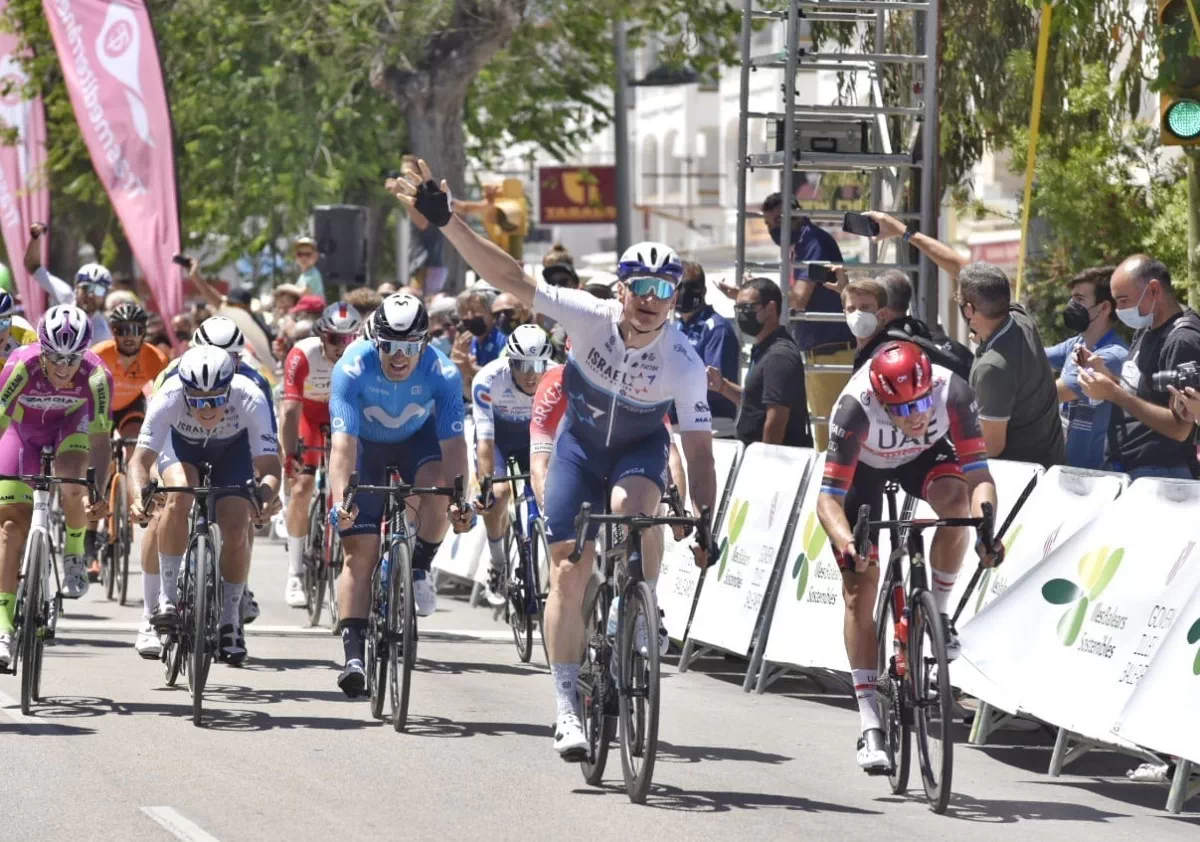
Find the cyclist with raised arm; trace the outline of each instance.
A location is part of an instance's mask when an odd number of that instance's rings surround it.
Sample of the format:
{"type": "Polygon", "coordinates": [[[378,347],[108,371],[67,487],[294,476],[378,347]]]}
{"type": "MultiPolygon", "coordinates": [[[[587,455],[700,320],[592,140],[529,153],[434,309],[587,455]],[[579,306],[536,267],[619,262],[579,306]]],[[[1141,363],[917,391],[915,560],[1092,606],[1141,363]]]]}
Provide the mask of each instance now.
{"type": "MultiPolygon", "coordinates": [[[[38,343],[21,347],[9,357],[0,375],[0,469],[2,476],[37,475],[41,470],[41,449],[46,445],[55,449],[54,468],[57,475],[83,478],[89,466],[94,467],[99,488],[107,483],[112,381],[101,360],[88,350],[92,337],[90,321],[82,310],[67,304],[48,309],[38,324],[38,343]]],[[[32,488],[23,482],[0,481],[0,667],[10,663],[16,590],[25,542],[32,518],[32,488]]],[[[66,545],[63,549],[62,596],[73,600],[85,595],[89,585],[83,556],[86,522],[105,515],[104,499],[89,507],[86,497],[87,489],[79,485],[62,485],[60,493],[66,524],[66,545]]]]}
{"type": "MultiPolygon", "coordinates": [[[[367,680],[363,666],[372,574],[380,559],[380,529],[385,500],[379,495],[363,495],[348,514],[340,505],[351,473],[357,471],[362,485],[387,485],[389,467],[397,467],[403,481],[420,487],[449,486],[456,475],[468,475],[461,379],[457,367],[428,343],[428,314],[420,299],[406,293],[389,295],[371,317],[371,339],[354,342],[334,367],[329,405],[333,433],[329,467],[329,480],[333,504],[329,514],[331,526],[340,530],[345,563],[336,589],[346,666],[338,676],[338,685],[349,698],[362,697],[367,680]]],[[[449,526],[446,503],[424,495],[414,507],[417,534],[412,553],[414,596],[417,616],[430,616],[436,609],[436,594],[429,578],[430,566],[449,526]]]]}
{"type": "Polygon", "coordinates": [[[36,329],[27,321],[16,313],[16,303],[11,294],[5,291],[0,291],[0,367],[4,364],[12,353],[22,346],[32,344],[37,341],[36,329]]]}
{"type": "MultiPolygon", "coordinates": [[[[680,420],[682,446],[690,470],[691,498],[696,508],[715,506],[716,478],[712,452],[711,423],[704,364],[670,318],[683,267],[674,251],[661,243],[641,243],[628,249],[618,265],[620,300],[602,301],[583,291],[556,287],[529,278],[517,261],[456,217],[445,181],[438,187],[423,160],[418,171],[387,183],[398,199],[437,226],[479,275],[535,311],[562,323],[572,343],[562,378],[568,402],[566,418],[547,471],[545,516],[552,549],[551,587],[546,607],[546,638],[556,698],[555,751],[565,760],[578,761],[586,755],[586,742],[577,711],[577,682],[584,641],[583,597],[593,571],[591,542],[579,564],[571,564],[567,556],[574,550],[575,520],[584,501],[600,512],[608,504],[619,515],[655,515],[664,491],[670,436],[661,419],[674,400],[680,420]]],[[[662,552],[662,530],[649,531],[643,547],[645,580],[654,588],[662,552]]],[[[637,629],[641,648],[649,647],[649,629],[637,629]]],[[[706,564],[704,553],[697,548],[697,562],[706,564]]]]}
{"type": "Polygon", "coordinates": [[[33,223],[30,228],[31,238],[24,257],[25,268],[41,288],[46,291],[55,305],[71,305],[80,308],[88,317],[92,330],[92,343],[113,338],[104,312],[105,300],[112,287],[112,276],[108,269],[97,263],[87,263],[77,270],[73,286],[49,272],[41,263],[41,246],[38,239],[47,230],[43,223],[33,223]]]}
{"type": "MultiPolygon", "coordinates": [[[[215,486],[240,486],[254,478],[260,505],[265,506],[278,495],[281,471],[273,417],[259,386],[236,370],[230,354],[212,345],[190,348],[180,359],[176,374],[151,399],[130,466],[130,483],[134,493],[130,518],[143,524],[149,516],[142,504],[142,492],[151,480],[151,468],[155,468],[165,486],[198,486],[200,468],[204,463],[211,466],[210,482],[215,486]]],[[[191,494],[166,494],[158,529],[159,575],[145,573],[147,600],[134,648],[144,658],[155,659],[161,650],[157,630],[172,630],[178,623],[177,603],[179,570],[188,545],[191,494]],[[158,585],[158,593],[151,593],[151,585],[158,585]]],[[[255,510],[249,498],[232,492],[216,495],[216,518],[222,538],[220,568],[223,581],[220,626],[219,659],[234,666],[242,665],[247,655],[239,608],[249,571],[251,523],[255,510]]]]}
{"type": "Polygon", "coordinates": [[[299,341],[289,350],[284,363],[284,383],[282,417],[280,436],[286,473],[289,479],[286,520],[289,569],[285,592],[286,603],[291,607],[304,608],[307,603],[303,582],[303,551],[308,529],[308,513],[314,486],[314,476],[321,463],[321,448],[328,446],[323,429],[330,426],[329,399],[333,367],[360,332],[362,320],[357,310],[345,302],[328,305],[315,326],[316,335],[299,341]],[[296,455],[298,442],[307,448],[301,457],[296,455]]]}
{"type": "MultiPolygon", "coordinates": [[[[862,504],[870,504],[873,520],[881,519],[883,486],[894,480],[908,493],[929,503],[939,518],[980,517],[984,502],[996,506],[996,489],[989,469],[973,391],[965,380],[931,361],[916,344],[897,341],[883,346],[867,365],[854,374],[835,403],[817,512],[842,572],[846,619],[845,640],[863,732],[858,742],[857,762],[866,771],[886,769],[888,761],[876,696],[877,641],[873,614],[879,587],[878,557],[861,558],[856,551],[851,521],[862,504]]],[[[968,530],[960,527],[938,527],[928,551],[934,596],[946,629],[947,653],[951,659],[958,656],[958,640],[947,615],[948,602],[969,543],[968,530]]],[[[1001,560],[1004,551],[998,541],[993,548],[975,547],[987,567],[1001,560]]],[[[871,531],[872,546],[877,544],[877,530],[871,531]]]]}
{"type": "MultiPolygon", "coordinates": [[[[534,395],[548,368],[554,350],[548,333],[537,325],[527,324],[518,327],[509,335],[502,356],[485,365],[473,378],[471,393],[477,468],[477,476],[507,476],[507,459],[515,459],[520,473],[528,473],[530,468],[530,424],[534,395]]],[[[509,533],[509,505],[512,495],[512,486],[505,482],[493,487],[491,493],[477,501],[477,508],[482,511],[487,533],[490,562],[489,575],[485,593],[489,603],[494,606],[504,605],[504,576],[508,551],[506,539],[509,533]]]]}

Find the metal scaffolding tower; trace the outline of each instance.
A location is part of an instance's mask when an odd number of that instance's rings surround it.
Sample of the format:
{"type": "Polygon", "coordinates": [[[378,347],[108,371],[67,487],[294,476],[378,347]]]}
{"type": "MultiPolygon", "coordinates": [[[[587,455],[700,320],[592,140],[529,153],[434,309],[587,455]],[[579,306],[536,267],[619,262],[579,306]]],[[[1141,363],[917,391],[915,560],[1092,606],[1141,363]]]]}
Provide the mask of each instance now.
{"type": "MultiPolygon", "coordinates": [[[[785,11],[763,11],[754,0],[744,0],[741,40],[741,80],[738,137],[738,178],[737,279],[749,268],[778,273],[785,291],[792,271],[789,237],[782,236],[780,262],[762,263],[746,261],[745,220],[760,215],[747,207],[747,173],[758,168],[781,169],[783,197],[793,196],[795,171],[854,172],[870,174],[870,207],[888,211],[905,221],[919,219],[920,231],[936,237],[938,197],[938,78],[937,74],[938,0],[789,0],[785,11]],[[797,72],[829,70],[866,76],[869,94],[866,104],[803,105],[796,102],[797,72]],[[871,52],[815,51],[804,47],[802,26],[812,23],[827,23],[853,27],[864,42],[874,36],[871,52]],[[758,112],[749,110],[750,74],[758,68],[784,68],[783,101],[781,111],[758,112]],[[882,71],[888,65],[908,65],[919,70],[920,85],[908,102],[885,102],[882,71]],[[862,142],[851,150],[846,143],[797,144],[798,132],[820,132],[822,126],[856,124],[863,126],[862,142]],[[753,23],[758,19],[786,25],[784,50],[761,56],[751,55],[753,23]],[[887,51],[886,27],[900,23],[897,13],[912,21],[913,43],[921,42],[921,53],[905,54],[887,51]],[[779,128],[775,151],[749,155],[749,123],[762,120],[773,121],[779,128]],[[903,201],[902,173],[920,168],[919,210],[886,207],[903,201]],[[894,126],[898,117],[919,131],[901,132],[913,148],[907,150],[894,141],[888,118],[894,126]]],[[[901,269],[917,275],[915,315],[932,323],[937,320],[937,268],[928,258],[919,255],[920,263],[901,261],[916,252],[896,244],[896,263],[878,263],[878,247],[871,243],[869,263],[854,264],[856,269],[901,269]]],[[[805,211],[815,222],[841,219],[841,210],[805,211]]],[[[783,201],[782,231],[791,231],[792,203],[783,201]]]]}

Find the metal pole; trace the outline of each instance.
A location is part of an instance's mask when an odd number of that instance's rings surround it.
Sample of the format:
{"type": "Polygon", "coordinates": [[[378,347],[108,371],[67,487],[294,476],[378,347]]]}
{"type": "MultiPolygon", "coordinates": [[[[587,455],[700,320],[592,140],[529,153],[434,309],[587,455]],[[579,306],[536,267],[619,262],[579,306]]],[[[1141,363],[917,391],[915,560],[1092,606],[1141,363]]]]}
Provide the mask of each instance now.
{"type": "MultiPolygon", "coordinates": [[[[871,179],[870,207],[875,210],[882,210],[886,208],[883,195],[883,172],[877,169],[872,172],[871,179]]],[[[876,54],[883,54],[886,47],[885,41],[886,11],[880,10],[875,15],[874,47],[876,54]]],[[[881,152],[883,143],[878,119],[872,121],[873,152],[881,152]]],[[[877,239],[871,238],[869,242],[868,262],[877,264],[879,256],[879,245],[877,239]]],[[[876,101],[875,96],[876,86],[871,85],[871,106],[884,106],[884,101],[876,101]]],[[[899,248],[895,248],[895,262],[900,263],[906,259],[899,248]]],[[[882,94],[882,79],[878,89],[882,94]]]]}
{"type": "Polygon", "coordinates": [[[407,213],[402,212],[396,228],[397,272],[397,283],[403,285],[407,285],[411,276],[410,262],[411,230],[411,223],[407,213]]]}
{"type": "Polygon", "coordinates": [[[791,242],[792,203],[794,199],[794,187],[793,180],[795,164],[794,158],[795,144],[794,130],[795,116],[795,94],[798,54],[799,9],[797,3],[791,2],[788,9],[788,20],[785,38],[786,64],[784,86],[784,156],[781,191],[782,195],[782,207],[780,245],[781,252],[780,283],[784,301],[787,302],[792,278],[791,242]]]}
{"type": "Polygon", "coordinates": [[[1194,309],[1200,309],[1200,158],[1196,149],[1187,149],[1185,152],[1187,159],[1188,217],[1188,305],[1194,309]]]}
{"type": "MultiPolygon", "coordinates": [[[[921,231],[929,236],[937,237],[937,216],[940,193],[938,189],[939,176],[938,81],[938,24],[939,0],[930,0],[924,23],[924,49],[926,57],[922,93],[925,99],[922,131],[921,214],[921,231]]],[[[920,318],[931,324],[936,323],[938,313],[937,298],[938,267],[922,253],[918,297],[920,318]]]]}
{"type": "Polygon", "coordinates": [[[1024,279],[1032,198],[1032,190],[1035,172],[1036,157],[1040,126],[1040,115],[1043,100],[1052,16],[1052,3],[1046,2],[1042,5],[1034,84],[1033,99],[1031,108],[1030,125],[1021,220],[1021,239],[1015,288],[1016,298],[1020,298],[1024,279]]]}
{"type": "Polygon", "coordinates": [[[629,173],[629,136],[627,94],[628,79],[626,53],[626,33],[625,22],[618,17],[613,23],[614,59],[617,75],[614,88],[614,123],[617,215],[616,231],[618,256],[631,245],[631,219],[633,210],[630,192],[629,173]]]}
{"type": "Polygon", "coordinates": [[[739,104],[738,143],[736,167],[736,208],[735,255],[736,265],[734,283],[739,285],[745,272],[745,255],[747,184],[748,127],[750,63],[750,55],[752,32],[752,12],[755,0],[744,0],[740,47],[741,53],[739,104]]]}

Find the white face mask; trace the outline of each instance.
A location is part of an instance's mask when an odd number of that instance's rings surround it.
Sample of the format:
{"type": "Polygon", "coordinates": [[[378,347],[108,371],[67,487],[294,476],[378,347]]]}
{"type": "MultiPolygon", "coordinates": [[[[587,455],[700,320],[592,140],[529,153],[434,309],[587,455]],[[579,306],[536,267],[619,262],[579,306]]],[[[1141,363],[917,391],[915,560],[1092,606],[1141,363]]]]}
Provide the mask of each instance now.
{"type": "Polygon", "coordinates": [[[1132,307],[1116,309],[1116,314],[1118,319],[1131,329],[1138,330],[1149,327],[1153,321],[1153,313],[1145,314],[1141,314],[1138,309],[1149,288],[1148,284],[1144,289],[1137,302],[1132,307]]]}
{"type": "Polygon", "coordinates": [[[846,315],[847,326],[855,337],[861,339],[867,339],[874,335],[877,330],[879,322],[876,314],[859,310],[846,315]]]}

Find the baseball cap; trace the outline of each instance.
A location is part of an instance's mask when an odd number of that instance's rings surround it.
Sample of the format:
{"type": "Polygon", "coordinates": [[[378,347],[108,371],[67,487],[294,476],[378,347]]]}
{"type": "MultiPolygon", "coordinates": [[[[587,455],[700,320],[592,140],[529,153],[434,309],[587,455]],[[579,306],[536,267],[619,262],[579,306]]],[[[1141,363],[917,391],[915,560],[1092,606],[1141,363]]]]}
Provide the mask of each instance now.
{"type": "Polygon", "coordinates": [[[303,295],[295,305],[290,309],[289,314],[294,315],[313,314],[320,315],[326,307],[326,303],[324,298],[316,295],[303,295]]]}

